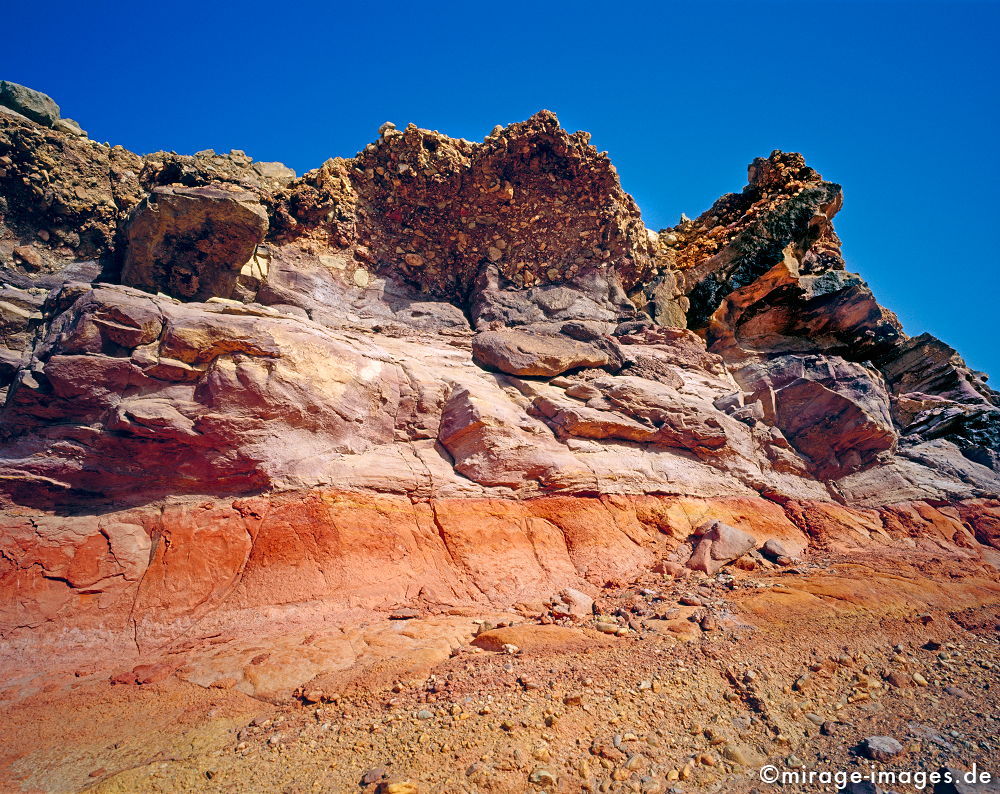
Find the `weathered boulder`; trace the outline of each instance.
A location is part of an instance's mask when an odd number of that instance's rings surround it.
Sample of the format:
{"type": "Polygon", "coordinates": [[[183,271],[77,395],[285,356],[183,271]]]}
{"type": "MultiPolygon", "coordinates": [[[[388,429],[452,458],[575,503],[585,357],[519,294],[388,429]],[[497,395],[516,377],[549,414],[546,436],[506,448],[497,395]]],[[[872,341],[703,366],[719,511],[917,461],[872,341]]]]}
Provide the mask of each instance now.
{"type": "Polygon", "coordinates": [[[766,541],[761,548],[761,552],[764,556],[773,561],[777,561],[783,558],[790,558],[791,555],[782,543],[778,540],[773,538],[766,541]]]}
{"type": "Polygon", "coordinates": [[[472,338],[473,359],[482,366],[498,370],[505,373],[518,376],[552,377],[574,369],[606,366],[613,360],[608,352],[592,344],[582,342],[559,335],[534,333],[527,331],[506,329],[497,331],[482,331],[472,338]]]}
{"type": "Polygon", "coordinates": [[[702,525],[696,532],[700,537],[686,565],[689,569],[702,571],[712,576],[727,564],[736,560],[753,550],[756,545],[755,538],[747,533],[716,520],[712,520],[702,525]]]}
{"type": "Polygon", "coordinates": [[[251,258],[256,248],[263,240],[268,228],[268,215],[252,194],[207,187],[190,188],[162,187],[156,189],[132,211],[126,226],[127,247],[122,272],[122,283],[151,291],[160,291],[185,300],[203,300],[213,297],[228,297],[232,294],[241,270],[251,258]]]}
{"type": "Polygon", "coordinates": [[[888,395],[880,375],[872,369],[832,356],[804,355],[784,355],[734,370],[734,374],[747,393],[744,399],[747,404],[761,402],[765,422],[776,426],[799,452],[812,461],[816,475],[822,479],[832,479],[875,465],[881,454],[894,449],[897,438],[890,416],[888,395]]]}
{"type": "Polygon", "coordinates": [[[68,118],[60,118],[53,124],[53,129],[66,134],[78,137],[87,138],[87,133],[82,128],[79,123],[72,119],[68,118]]]}
{"type": "Polygon", "coordinates": [[[553,616],[557,618],[583,619],[593,616],[594,599],[577,589],[573,588],[564,588],[551,603],[551,611],[553,616]]]}
{"type": "Polygon", "coordinates": [[[897,740],[891,737],[881,736],[873,736],[865,739],[862,744],[861,749],[865,756],[875,761],[884,762],[888,762],[903,752],[903,745],[897,740]]]}
{"type": "Polygon", "coordinates": [[[51,127],[60,119],[60,108],[51,97],[39,91],[8,81],[0,81],[0,104],[17,112],[34,122],[51,127]]]}

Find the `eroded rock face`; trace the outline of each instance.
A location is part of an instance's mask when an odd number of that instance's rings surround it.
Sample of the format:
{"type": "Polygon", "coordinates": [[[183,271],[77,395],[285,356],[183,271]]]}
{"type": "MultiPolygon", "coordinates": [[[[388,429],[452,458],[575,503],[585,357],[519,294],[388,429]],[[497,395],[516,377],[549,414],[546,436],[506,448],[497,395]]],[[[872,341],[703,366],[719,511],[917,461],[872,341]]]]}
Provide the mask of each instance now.
{"type": "MultiPolygon", "coordinates": [[[[71,263],[97,259],[109,254],[113,245],[119,221],[142,197],[137,176],[142,160],[121,147],[108,147],[40,125],[0,114],[0,265],[5,280],[15,286],[26,288],[37,284],[50,290],[57,282],[49,278],[71,263]]],[[[100,271],[98,267],[88,277],[95,278],[100,271]]]]}
{"type": "Polygon", "coordinates": [[[761,364],[748,365],[736,371],[735,376],[749,393],[748,402],[760,402],[764,421],[779,428],[793,445],[813,462],[818,477],[832,479],[872,465],[880,454],[893,449],[897,436],[890,417],[889,398],[881,377],[875,370],[834,357],[810,355],[806,356],[779,356],[761,364]]]}
{"type": "Polygon", "coordinates": [[[782,559],[806,553],[810,537],[831,537],[845,548],[873,543],[889,524],[928,547],[988,557],[995,542],[1000,400],[946,345],[929,337],[908,338],[859,277],[846,272],[832,222],[842,195],[796,155],[777,152],[750,165],[749,184],[696,219],[656,234],[648,232],[606,157],[545,112],[472,143],[413,127],[387,128],[357,158],[332,160],[301,178],[237,152],[137,156],[10,113],[0,117],[0,383],[8,392],[0,417],[0,492],[12,521],[0,539],[19,550],[0,567],[10,631],[134,612],[147,635],[186,629],[234,592],[253,608],[272,599],[353,599],[377,604],[425,585],[452,599],[548,598],[565,587],[585,588],[653,564],[656,539],[680,541],[708,515],[724,522],[700,536],[693,560],[707,574],[768,540],[781,540],[782,559]],[[390,584],[373,579],[373,558],[392,569],[390,584]],[[91,594],[111,611],[91,612],[91,594]]]}
{"type": "Polygon", "coordinates": [[[728,294],[752,283],[781,261],[788,245],[794,247],[808,273],[843,269],[839,240],[830,222],[843,203],[840,185],[824,181],[816,171],[808,167],[800,154],[775,151],[767,158],[758,158],[749,166],[749,181],[741,194],[726,194],[698,218],[659,233],[660,252],[655,263],[660,277],[652,279],[650,295],[659,314],[676,317],[677,308],[684,312],[690,327],[702,328],[728,294]]]}
{"type": "Polygon", "coordinates": [[[186,188],[162,187],[154,189],[130,214],[125,230],[127,243],[122,275],[123,283],[153,292],[160,291],[185,300],[204,300],[211,297],[231,297],[242,268],[250,261],[268,228],[267,214],[250,193],[232,192],[210,187],[186,188]]]}
{"type": "Polygon", "coordinates": [[[790,245],[780,262],[755,281],[728,294],[708,320],[706,338],[709,348],[732,361],[764,354],[822,352],[862,361],[889,354],[903,338],[901,327],[895,315],[879,305],[863,280],[843,270],[832,269],[819,273],[808,273],[790,245]]]}
{"type": "Polygon", "coordinates": [[[365,149],[354,161],[332,160],[294,186],[278,215],[280,228],[295,236],[320,234],[346,246],[354,240],[364,246],[374,261],[437,295],[455,296],[470,288],[482,268],[494,263],[500,275],[517,288],[572,280],[577,274],[614,267],[629,284],[648,268],[651,249],[635,203],[621,189],[609,159],[590,145],[588,133],[567,134],[550,111],[542,111],[526,121],[497,129],[481,143],[457,140],[410,125],[403,132],[386,125],[379,140],[365,149]]]}
{"type": "Polygon", "coordinates": [[[968,459],[1000,471],[1000,395],[988,387],[985,374],[970,370],[954,349],[929,334],[924,334],[907,341],[895,351],[895,355],[880,362],[893,395],[893,415],[908,445],[940,438],[953,442],[968,459]]]}

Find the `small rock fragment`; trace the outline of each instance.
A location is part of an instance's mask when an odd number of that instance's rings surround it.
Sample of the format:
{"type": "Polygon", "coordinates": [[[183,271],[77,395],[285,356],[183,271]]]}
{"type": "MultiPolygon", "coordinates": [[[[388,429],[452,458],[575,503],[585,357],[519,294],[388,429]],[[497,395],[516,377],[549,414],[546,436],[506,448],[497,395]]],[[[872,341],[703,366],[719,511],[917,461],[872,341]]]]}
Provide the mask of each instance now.
{"type": "Polygon", "coordinates": [[[873,760],[882,762],[890,760],[903,752],[903,746],[899,741],[893,738],[884,736],[873,736],[865,739],[862,743],[861,748],[864,755],[873,760]]]}

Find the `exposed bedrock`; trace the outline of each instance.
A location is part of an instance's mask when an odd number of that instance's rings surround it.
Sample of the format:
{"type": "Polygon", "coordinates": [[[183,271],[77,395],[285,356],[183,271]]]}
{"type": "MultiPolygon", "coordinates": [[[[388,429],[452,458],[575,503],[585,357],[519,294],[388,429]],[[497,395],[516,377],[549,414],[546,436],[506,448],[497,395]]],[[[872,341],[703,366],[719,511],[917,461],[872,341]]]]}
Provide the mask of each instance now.
{"type": "Polygon", "coordinates": [[[219,616],[265,622],[265,607],[333,602],[363,610],[390,610],[402,603],[443,608],[471,602],[503,609],[517,602],[546,599],[567,586],[594,592],[608,580],[627,579],[663,560],[699,567],[701,556],[712,572],[771,540],[796,557],[812,545],[830,552],[945,554],[978,566],[1000,562],[995,529],[1000,521],[1000,501],[971,500],[944,507],[912,501],[877,509],[853,509],[834,504],[792,501],[783,506],[757,497],[716,499],[652,496],[548,496],[527,500],[460,498],[417,500],[398,495],[314,489],[230,499],[173,499],[161,506],[62,516],[24,510],[8,515],[4,529],[5,554],[0,571],[0,633],[13,651],[35,634],[57,644],[68,624],[87,629],[93,641],[149,650],[185,636],[196,624],[206,631],[219,616]]]}
{"type": "Polygon", "coordinates": [[[799,556],[816,544],[855,550],[896,544],[994,563],[1000,475],[1000,396],[947,345],[927,334],[910,339],[861,278],[847,271],[832,222],[844,196],[795,154],[778,152],[752,162],[743,192],[726,195],[699,217],[658,233],[647,230],[606,155],[544,111],[472,143],[419,128],[383,126],[378,139],[353,158],[331,160],[300,178],[276,163],[256,163],[242,152],[135,155],[14,110],[0,113],[0,433],[0,570],[8,630],[23,633],[42,625],[141,626],[190,625],[225,604],[250,610],[282,599],[384,604],[418,597],[449,604],[476,598],[500,605],[527,593],[547,598],[563,588],[597,585],[674,553],[682,565],[693,551],[692,528],[712,519],[799,556]]]}

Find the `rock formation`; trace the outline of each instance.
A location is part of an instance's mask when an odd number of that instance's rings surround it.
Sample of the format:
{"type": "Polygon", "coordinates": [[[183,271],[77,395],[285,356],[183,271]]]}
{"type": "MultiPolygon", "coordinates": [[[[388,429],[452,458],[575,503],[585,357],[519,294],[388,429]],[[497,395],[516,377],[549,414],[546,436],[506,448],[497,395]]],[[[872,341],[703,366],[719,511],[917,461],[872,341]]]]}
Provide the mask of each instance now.
{"type": "MultiPolygon", "coordinates": [[[[747,186],[672,229],[649,231],[607,157],[544,111],[474,142],[390,124],[354,159],[334,159],[298,178],[279,164],[253,162],[241,152],[136,155],[59,124],[58,108],[45,95],[3,82],[0,119],[0,448],[0,634],[12,650],[0,662],[17,670],[29,648],[61,648],[70,629],[91,652],[143,655],[242,616],[256,626],[269,606],[324,603],[362,609],[478,603],[500,608],[561,593],[565,614],[589,617],[586,589],[651,568],[660,556],[713,575],[728,563],[788,564],[810,548],[848,550],[901,547],[1000,565],[1000,396],[946,344],[926,334],[910,339],[859,276],[846,271],[833,221],[844,196],[795,154],[776,151],[751,163],[747,186]]],[[[248,675],[237,683],[245,692],[267,689],[248,675]]]]}

